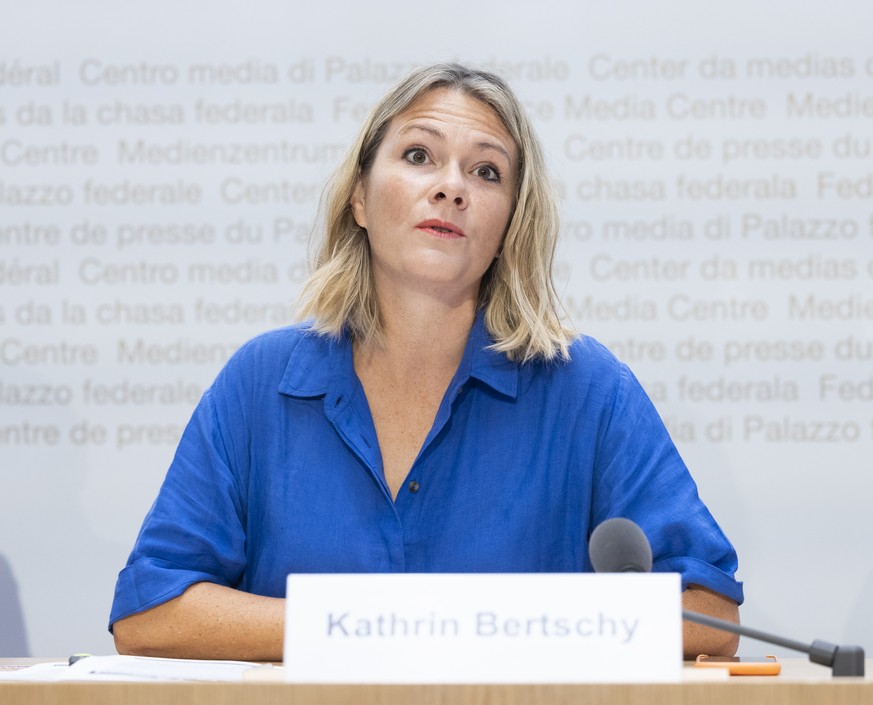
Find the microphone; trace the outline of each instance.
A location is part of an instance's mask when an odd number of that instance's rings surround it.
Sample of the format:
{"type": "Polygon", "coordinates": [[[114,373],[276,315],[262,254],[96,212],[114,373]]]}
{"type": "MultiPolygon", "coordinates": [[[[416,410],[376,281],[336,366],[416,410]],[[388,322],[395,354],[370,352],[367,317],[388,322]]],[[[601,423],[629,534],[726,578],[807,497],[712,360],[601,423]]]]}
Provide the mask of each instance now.
{"type": "Polygon", "coordinates": [[[652,553],[649,541],[639,526],[629,519],[617,517],[604,521],[595,528],[589,541],[589,557],[596,573],[632,572],[650,572],[652,567],[652,553]]]}
{"type": "MultiPolygon", "coordinates": [[[[652,556],[650,543],[640,527],[627,518],[612,518],[604,521],[594,529],[589,540],[589,556],[595,572],[651,572],[652,556]]],[[[865,672],[864,651],[860,646],[839,646],[817,639],[810,645],[691,611],[682,610],[683,619],[719,630],[776,645],[807,654],[811,662],[830,667],[834,676],[863,677],[865,672]]]]}

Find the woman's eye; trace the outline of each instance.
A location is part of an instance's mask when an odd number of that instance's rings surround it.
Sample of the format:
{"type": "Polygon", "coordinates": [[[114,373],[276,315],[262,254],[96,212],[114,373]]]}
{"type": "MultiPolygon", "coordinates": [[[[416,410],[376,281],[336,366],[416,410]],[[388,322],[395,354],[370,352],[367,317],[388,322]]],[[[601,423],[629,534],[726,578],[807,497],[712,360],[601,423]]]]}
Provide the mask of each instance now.
{"type": "Polygon", "coordinates": [[[500,181],[500,174],[495,167],[488,165],[482,165],[476,169],[477,176],[486,180],[493,181],[500,181]]]}
{"type": "Polygon", "coordinates": [[[404,158],[409,162],[415,164],[424,164],[428,162],[428,156],[424,149],[418,148],[411,148],[404,153],[404,158]]]}

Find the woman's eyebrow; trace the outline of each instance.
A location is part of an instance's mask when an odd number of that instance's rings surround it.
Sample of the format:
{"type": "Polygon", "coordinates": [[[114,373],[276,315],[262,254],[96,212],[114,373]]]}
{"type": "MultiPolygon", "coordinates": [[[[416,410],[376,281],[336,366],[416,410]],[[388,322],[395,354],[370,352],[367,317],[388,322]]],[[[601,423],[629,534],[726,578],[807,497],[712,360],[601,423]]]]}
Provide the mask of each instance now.
{"type": "Polygon", "coordinates": [[[405,126],[399,130],[398,135],[401,135],[412,130],[420,130],[430,134],[435,137],[442,140],[446,140],[445,134],[437,128],[422,124],[412,123],[405,126]]]}
{"type": "MultiPolygon", "coordinates": [[[[401,128],[397,134],[402,135],[413,130],[421,130],[441,140],[445,140],[447,136],[440,130],[431,126],[422,124],[412,123],[401,128]]],[[[511,156],[503,146],[498,143],[483,141],[475,145],[481,150],[494,150],[502,154],[511,165],[512,162],[511,156]]]]}

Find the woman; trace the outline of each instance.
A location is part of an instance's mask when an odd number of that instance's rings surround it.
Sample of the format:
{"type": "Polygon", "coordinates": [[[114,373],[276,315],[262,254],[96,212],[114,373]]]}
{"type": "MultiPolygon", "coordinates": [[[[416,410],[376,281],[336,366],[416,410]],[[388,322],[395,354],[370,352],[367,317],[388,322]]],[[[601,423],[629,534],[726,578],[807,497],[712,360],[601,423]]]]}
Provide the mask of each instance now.
{"type": "MultiPolygon", "coordinates": [[[[642,526],[652,543],[656,570],[682,572],[685,607],[735,621],[743,588],[734,578],[736,555],[706,508],[650,402],[630,372],[592,339],[574,337],[560,322],[550,273],[558,222],[538,142],[515,96],[499,77],[451,64],[421,69],[399,84],[375,107],[335,180],[327,205],[326,236],[304,295],[305,324],[257,337],[235,355],[199,404],[118,585],[111,620],[119,652],[192,657],[277,660],[282,654],[285,575],[294,572],[499,572],[591,570],[586,541],[593,527],[610,516],[626,516],[642,526]]],[[[736,639],[687,623],[685,653],[734,653],[736,639]]]]}

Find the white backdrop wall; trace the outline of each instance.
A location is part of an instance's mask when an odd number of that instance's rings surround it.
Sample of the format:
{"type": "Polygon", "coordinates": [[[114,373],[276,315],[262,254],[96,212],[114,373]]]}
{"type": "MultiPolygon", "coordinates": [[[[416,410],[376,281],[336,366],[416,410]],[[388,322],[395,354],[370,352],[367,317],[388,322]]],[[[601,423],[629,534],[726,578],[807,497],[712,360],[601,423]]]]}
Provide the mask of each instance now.
{"type": "MultiPolygon", "coordinates": [[[[805,640],[819,637],[873,647],[873,472],[873,47],[868,36],[873,14],[866,3],[733,2],[418,4],[401,3],[55,2],[35,0],[6,7],[0,35],[0,655],[112,651],[106,621],[115,581],[198,396],[236,346],[257,333],[293,321],[293,299],[307,271],[307,242],[323,182],[354,135],[368,106],[412,65],[453,58],[490,67],[508,77],[535,119],[561,190],[563,227],[556,269],[568,314],[577,328],[602,340],[631,365],[658,405],[707,501],[738,549],[746,590],[745,623],[805,640]]],[[[772,651],[744,641],[744,653],[772,651]]]]}

